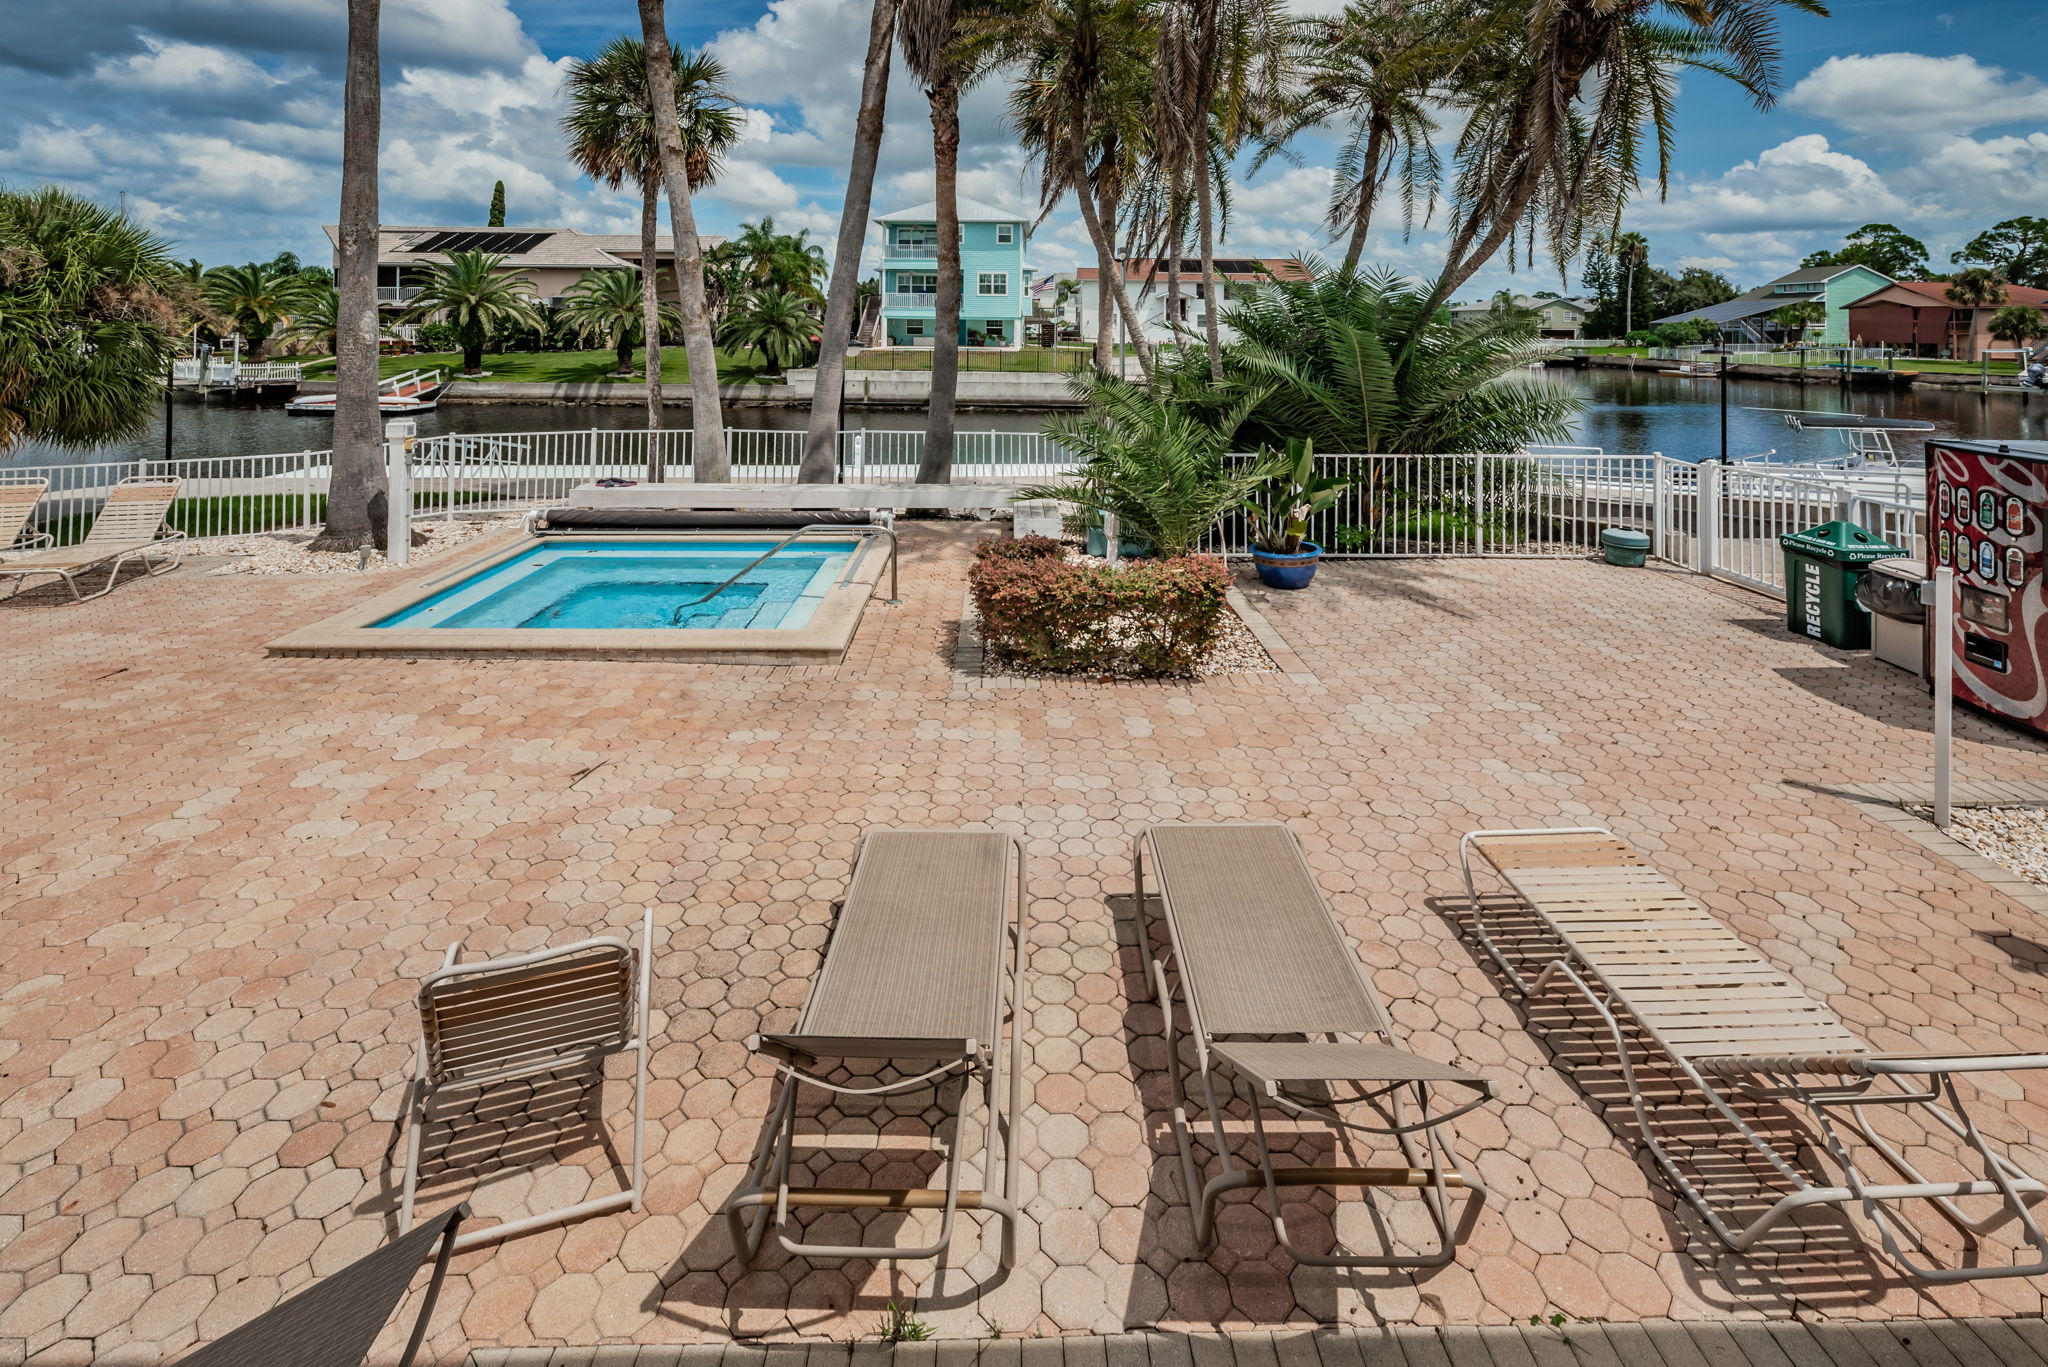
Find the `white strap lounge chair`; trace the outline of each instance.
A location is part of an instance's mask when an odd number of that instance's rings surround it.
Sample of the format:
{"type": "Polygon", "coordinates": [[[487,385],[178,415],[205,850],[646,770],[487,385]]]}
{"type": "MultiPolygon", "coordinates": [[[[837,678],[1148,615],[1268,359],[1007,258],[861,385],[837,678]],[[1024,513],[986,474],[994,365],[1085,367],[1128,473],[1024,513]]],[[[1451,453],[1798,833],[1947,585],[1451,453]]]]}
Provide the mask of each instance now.
{"type": "MultiPolygon", "coordinates": [[[[0,562],[12,556],[55,544],[51,536],[34,528],[31,519],[48,486],[47,478],[0,483],[0,562]]],[[[0,472],[0,481],[5,479],[4,472],[0,472]]]]}
{"type": "Polygon", "coordinates": [[[1163,1011],[1173,1092],[1171,1117],[1198,1243],[1205,1248],[1215,1239],[1217,1202],[1228,1191],[1263,1186],[1277,1240],[1297,1262],[1311,1266],[1421,1269],[1449,1263],[1488,1195],[1476,1173],[1465,1171],[1440,1127],[1493,1098],[1493,1084],[1478,1075],[1399,1049],[1376,993],[1328,907],[1292,831],[1282,824],[1189,824],[1151,827],[1136,839],[1133,860],[1139,914],[1146,910],[1145,868],[1149,862],[1171,948],[1165,958],[1151,960],[1152,988],[1163,1011]],[[1418,1188],[1438,1233],[1437,1247],[1425,1253],[1325,1254],[1298,1248],[1285,1225],[1280,1188],[1296,1186],[1418,1188]],[[1393,1137],[1405,1161],[1396,1166],[1275,1167],[1262,1114],[1267,1106],[1353,1133],[1393,1137]],[[1183,1007],[1221,1172],[1203,1184],[1192,1147],[1175,1004],[1183,1007]],[[1256,1171],[1236,1166],[1214,1075],[1219,1063],[1252,1087],[1248,1108],[1259,1162],[1256,1171]],[[1454,1229],[1450,1192],[1466,1191],[1465,1211],[1454,1229]],[[1437,1088],[1456,1088],[1456,1100],[1438,1110],[1437,1088]],[[1334,1095],[1338,1083],[1352,1084],[1348,1094],[1334,1095]]]}
{"type": "Polygon", "coordinates": [[[422,1030],[408,1114],[410,1128],[400,1220],[401,1232],[411,1228],[423,1134],[438,1094],[450,1088],[474,1089],[578,1066],[600,1067],[607,1056],[628,1051],[635,1055],[633,1132],[629,1185],[619,1192],[466,1232],[456,1240],[457,1251],[610,1210],[641,1208],[653,908],[645,910],[638,950],[618,937],[597,937],[556,948],[466,965],[457,962],[461,944],[450,946],[442,967],[423,979],[418,996],[422,1030]]]}
{"type": "Polygon", "coordinates": [[[182,486],[178,478],[137,477],[122,480],[114,486],[84,539],[75,545],[14,553],[0,553],[0,575],[15,578],[14,596],[28,579],[41,574],[63,579],[78,602],[110,593],[125,562],[139,558],[152,576],[176,568],[184,549],[184,531],[164,528],[164,521],[182,486]],[[93,593],[81,595],[76,581],[80,573],[109,566],[107,585],[93,593]]]}
{"type": "Polygon", "coordinates": [[[956,1210],[983,1210],[1003,1221],[1002,1267],[1014,1264],[1018,1154],[1014,1125],[1020,1108],[1021,1050],[1019,983],[1024,885],[1022,846],[1013,836],[987,831],[877,831],[863,838],[824,962],[793,1032],[752,1037],[749,1047],[774,1062],[783,1077],[747,1176],[725,1207],[736,1253],[751,1264],[770,1226],[787,1252],[809,1258],[936,1259],[949,1247],[956,1210]],[[798,1091],[806,1085],[839,1095],[872,1096],[931,1088],[956,1075],[982,1081],[986,1110],[981,1180],[1001,1190],[962,1190],[959,1117],[946,1154],[943,1189],[790,1186],[798,1091]],[[937,1209],[943,1212],[935,1239],[927,1246],[807,1244],[781,1232],[795,1207],[901,1211],[937,1209]],[[897,1063],[909,1076],[875,1085],[854,1086],[829,1079],[836,1065],[852,1061],[897,1063]]]}
{"type": "Polygon", "coordinates": [[[1644,1140],[1667,1177],[1730,1248],[1744,1252],[1802,1208],[1825,1204],[1859,1209],[1877,1229],[1885,1254],[1907,1274],[1938,1283],[2048,1273],[2048,1244],[2029,1209],[2048,1188],[1993,1151],[1964,1108],[1954,1074],[2048,1068],[2048,1054],[1890,1054],[1873,1051],[1827,1008],[1605,828],[1473,831],[1460,842],[1461,861],[1479,940],[1515,990],[1530,996],[1567,983],[1590,1003],[1610,1029],[1644,1140]],[[1678,1168],[1653,1130],[1616,1008],[1625,1012],[1790,1189],[1744,1228],[1730,1226],[1678,1168]],[[1981,1180],[1930,1181],[1892,1144],[1873,1131],[1863,1109],[1872,1106],[1914,1106],[1964,1143],[1982,1166],[1981,1180]],[[1555,938],[1561,953],[1531,982],[1507,961],[1493,939],[1473,876],[1473,856],[1484,860],[1555,938]],[[1935,1267],[1895,1202],[1926,1200],[1970,1241],[2015,1220],[2037,1256],[2014,1264],[1935,1267]],[[1839,1180],[1817,1185],[1735,1112],[1719,1090],[1724,1083],[1748,1098],[1802,1108],[1839,1180]],[[1844,1120],[1904,1182],[1872,1183],[1858,1167],[1837,1116],[1844,1120]],[[1954,1202],[1969,1197],[1997,1197],[2000,1207],[1985,1219],[1971,1220],[1954,1202]]]}

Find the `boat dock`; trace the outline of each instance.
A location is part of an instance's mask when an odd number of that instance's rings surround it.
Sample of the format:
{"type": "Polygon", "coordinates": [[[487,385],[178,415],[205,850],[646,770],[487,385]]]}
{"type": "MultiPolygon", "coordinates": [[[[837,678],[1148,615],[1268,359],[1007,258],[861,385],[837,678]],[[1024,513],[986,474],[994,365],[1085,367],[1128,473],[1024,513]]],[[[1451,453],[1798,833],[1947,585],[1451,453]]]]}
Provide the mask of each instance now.
{"type": "Polygon", "coordinates": [[[198,359],[180,359],[172,363],[171,388],[198,391],[209,401],[217,398],[230,402],[247,398],[258,402],[291,398],[297,393],[303,368],[297,363],[259,363],[215,359],[206,361],[203,373],[198,359]]]}

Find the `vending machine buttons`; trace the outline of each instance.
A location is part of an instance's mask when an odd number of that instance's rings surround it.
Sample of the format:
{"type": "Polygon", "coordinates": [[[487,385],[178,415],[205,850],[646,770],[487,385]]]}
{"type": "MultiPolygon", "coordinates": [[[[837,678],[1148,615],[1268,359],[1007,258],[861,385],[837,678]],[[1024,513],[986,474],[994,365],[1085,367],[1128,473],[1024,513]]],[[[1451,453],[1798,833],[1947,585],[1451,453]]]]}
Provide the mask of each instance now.
{"type": "Polygon", "coordinates": [[[2009,535],[2016,537],[2024,535],[2025,529],[2025,508],[2021,500],[2016,496],[2008,496],[2005,502],[2004,526],[2009,535]]]}
{"type": "Polygon", "coordinates": [[[1994,490],[1987,488],[1979,492],[1977,503],[1977,521],[1980,528],[1988,532],[1997,525],[1999,512],[1997,495],[1994,490]]]}
{"type": "Polygon", "coordinates": [[[2024,553],[2019,546],[2009,546],[2004,553],[2005,567],[2005,576],[2007,583],[2016,589],[2023,584],[2025,576],[2025,558],[2024,553]]]}

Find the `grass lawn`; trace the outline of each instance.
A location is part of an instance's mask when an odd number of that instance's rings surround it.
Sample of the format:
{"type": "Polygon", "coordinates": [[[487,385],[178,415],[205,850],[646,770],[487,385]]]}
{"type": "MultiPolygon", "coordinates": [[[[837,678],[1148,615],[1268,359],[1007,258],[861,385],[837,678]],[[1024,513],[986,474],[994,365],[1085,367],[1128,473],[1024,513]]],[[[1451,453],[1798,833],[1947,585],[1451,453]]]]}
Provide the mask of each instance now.
{"type": "MultiPolygon", "coordinates": [[[[165,524],[194,538],[224,535],[256,534],[273,528],[303,526],[323,520],[327,496],[318,493],[307,496],[288,494],[231,496],[179,500],[168,514],[165,524]]],[[[76,545],[89,532],[94,517],[80,515],[55,519],[40,525],[39,530],[51,534],[58,546],[76,545]]],[[[446,494],[416,492],[415,507],[422,510],[445,508],[446,494]]],[[[458,491],[455,497],[458,504],[492,499],[498,495],[479,491],[458,491]]]]}
{"type": "MultiPolygon", "coordinates": [[[[486,353],[482,363],[490,381],[534,383],[605,383],[642,384],[638,374],[626,380],[613,376],[615,353],[608,349],[591,351],[486,353]]],[[[721,348],[717,351],[721,384],[775,383],[775,376],[763,374],[764,364],[756,351],[736,352],[721,348]]],[[[452,379],[461,368],[460,353],[421,353],[409,356],[387,356],[380,359],[380,375],[386,378],[415,369],[443,369],[452,379]]],[[[681,344],[662,348],[664,383],[687,383],[689,376],[688,358],[681,344]]],[[[332,379],[333,357],[318,357],[306,362],[306,379],[332,379]]],[[[636,369],[641,353],[634,352],[636,369]]]]}

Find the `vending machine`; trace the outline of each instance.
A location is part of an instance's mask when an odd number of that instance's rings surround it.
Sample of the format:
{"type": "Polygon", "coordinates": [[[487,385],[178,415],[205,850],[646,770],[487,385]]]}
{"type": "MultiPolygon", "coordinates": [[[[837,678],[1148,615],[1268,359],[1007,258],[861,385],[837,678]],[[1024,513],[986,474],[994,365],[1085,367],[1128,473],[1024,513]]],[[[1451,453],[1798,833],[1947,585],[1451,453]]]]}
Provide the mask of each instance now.
{"type": "Polygon", "coordinates": [[[2048,528],[2048,442],[1932,440],[1927,443],[1929,549],[1932,569],[1946,564],[1955,571],[1954,697],[2018,726],[2048,735],[2048,597],[2044,597],[2044,528],[2048,528]]]}

